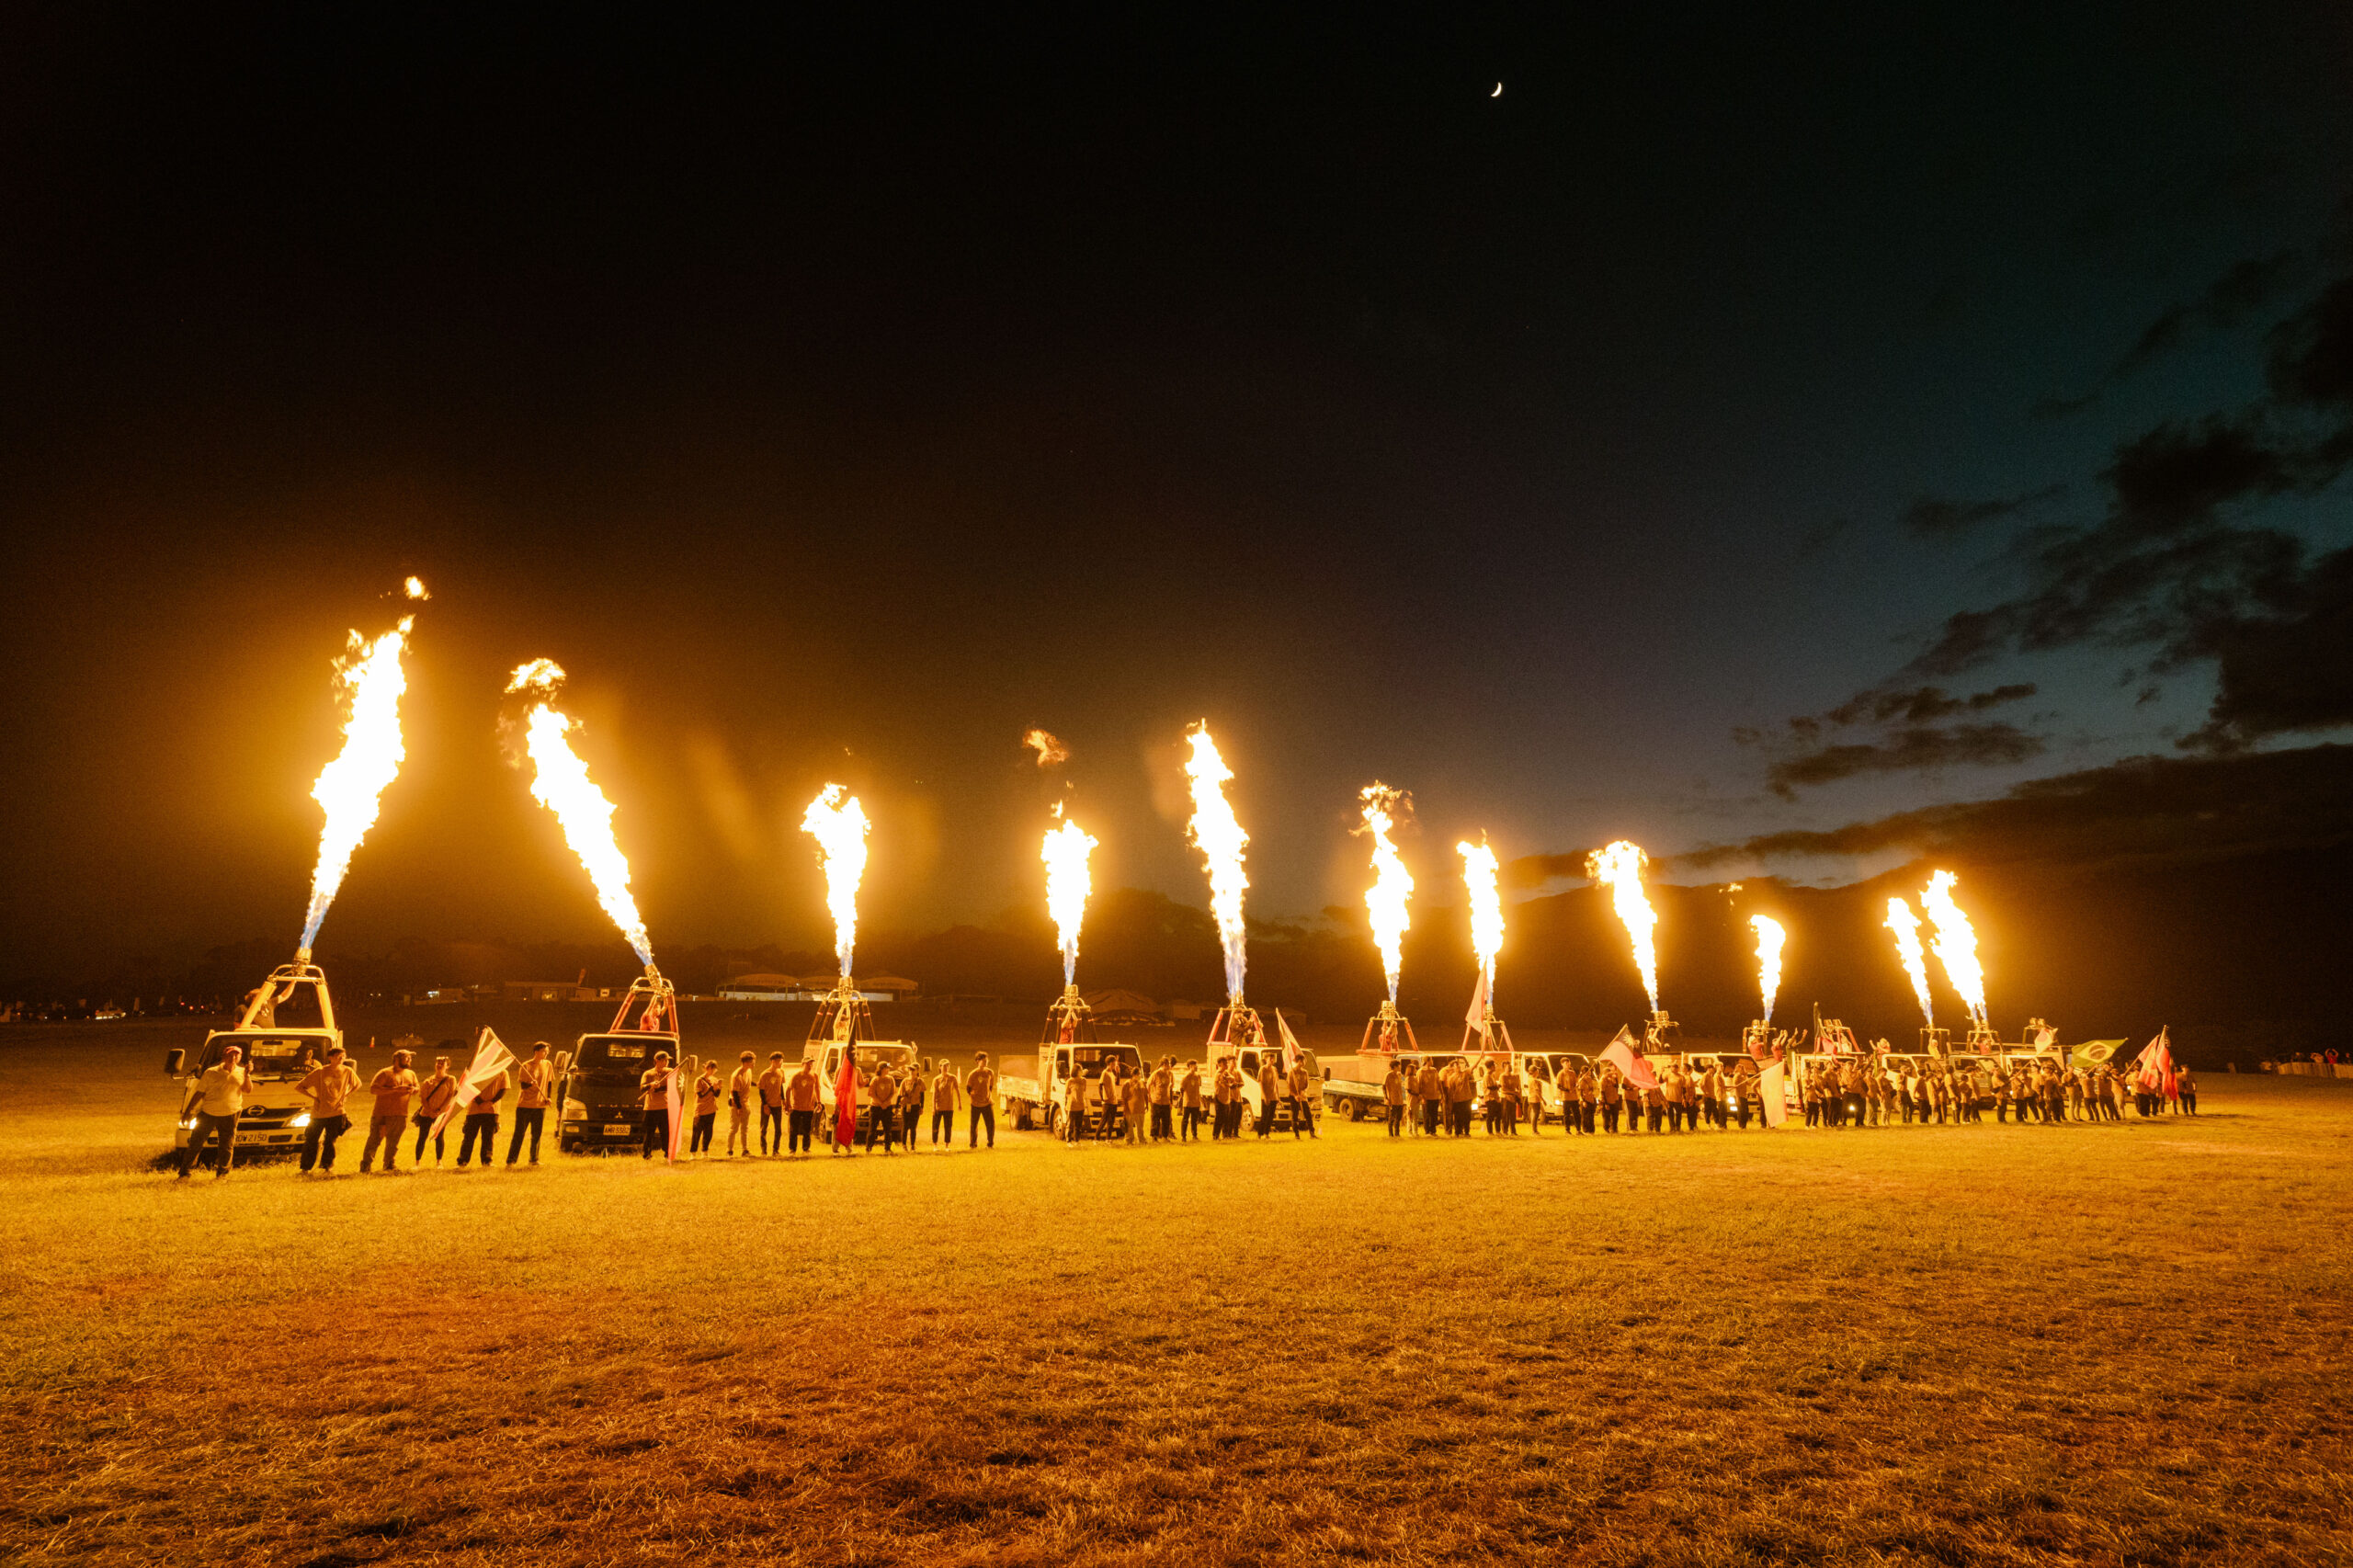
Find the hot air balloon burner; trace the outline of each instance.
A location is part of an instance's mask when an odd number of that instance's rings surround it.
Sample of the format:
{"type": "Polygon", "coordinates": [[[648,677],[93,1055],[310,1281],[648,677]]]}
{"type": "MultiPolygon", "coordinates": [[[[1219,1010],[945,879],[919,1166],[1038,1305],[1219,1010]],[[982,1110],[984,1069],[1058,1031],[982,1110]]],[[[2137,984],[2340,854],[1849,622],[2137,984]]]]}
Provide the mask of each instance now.
{"type": "Polygon", "coordinates": [[[624,994],[608,1033],[617,1033],[628,1030],[649,1033],[665,1033],[675,1037],[679,1031],[674,986],[649,962],[642,976],[634,979],[624,994]]]}
{"type": "Polygon", "coordinates": [[[1383,1000],[1378,1011],[1368,1021],[1359,1049],[1359,1055],[1381,1054],[1392,1057],[1401,1053],[1418,1053],[1418,1046],[1410,1021],[1399,1012],[1393,1001],[1383,1000]]]}
{"type": "Polygon", "coordinates": [[[1652,1053],[1679,1053],[1685,1049],[1680,1028],[1663,1008],[1651,1015],[1645,1025],[1644,1050],[1652,1053]]]}
{"type": "Polygon", "coordinates": [[[1919,1054],[1925,1056],[1940,1057],[1950,1055],[1950,1029],[1942,1027],[1926,1026],[1919,1030],[1919,1054]]]}
{"type": "Polygon", "coordinates": [[[1074,983],[1068,983],[1061,996],[1049,1006],[1040,1045],[1094,1043],[1097,1038],[1094,1015],[1074,983]]]}
{"type": "Polygon", "coordinates": [[[1515,1051],[1507,1027],[1489,1004],[1477,1018],[1467,1018],[1461,1049],[1463,1054],[1483,1053],[1495,1055],[1511,1055],[1515,1051]]]}
{"type": "Polygon", "coordinates": [[[859,991],[853,977],[844,974],[820,1001],[807,1035],[805,1056],[815,1057],[825,1043],[853,1045],[878,1038],[870,1000],[859,991]]]}
{"type": "Polygon", "coordinates": [[[2003,1044],[1996,1032],[1982,1018],[1972,1018],[1966,1033],[1966,1049],[1974,1052],[1989,1052],[2001,1051],[2003,1044]]]}

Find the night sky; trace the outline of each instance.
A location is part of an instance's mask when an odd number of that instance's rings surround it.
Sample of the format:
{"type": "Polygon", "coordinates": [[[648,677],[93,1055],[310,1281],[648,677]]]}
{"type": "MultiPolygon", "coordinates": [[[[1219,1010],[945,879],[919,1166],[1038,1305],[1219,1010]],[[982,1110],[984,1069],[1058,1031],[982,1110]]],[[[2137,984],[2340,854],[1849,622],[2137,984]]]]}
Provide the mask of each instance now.
{"type": "Polygon", "coordinates": [[[1412,790],[1421,826],[1406,850],[1433,901],[1459,899],[1455,839],[1485,829],[1531,892],[1580,847],[1627,835],[1664,856],[1734,846],[1665,876],[1853,880],[1906,858],[1886,834],[1809,838],[2156,754],[2216,769],[2336,737],[2353,715],[2353,58],[2339,6],[1911,7],[1808,20],[1695,10],[1434,7],[1420,22],[1066,15],[740,33],[582,20],[441,23],[413,10],[20,9],[0,25],[0,502],[9,516],[0,869],[11,972],[300,931],[319,817],[307,791],[338,742],[329,669],[348,631],[389,628],[404,573],[426,578],[406,710],[409,759],[327,922],[326,945],[604,935],[586,881],[501,751],[499,687],[517,662],[559,660],[656,944],[820,944],[822,885],[800,811],[829,778],[856,788],[876,823],[866,921],[911,930],[1041,900],[1036,844],[1057,797],[1102,839],[1096,881],[1206,899],[1182,832],[1181,735],[1206,717],[1237,773],[1256,915],[1304,915],[1358,896],[1364,851],[1344,830],[1367,780],[1412,790]],[[1073,756],[1042,774],[1019,742],[1037,724],[1073,756]]]}

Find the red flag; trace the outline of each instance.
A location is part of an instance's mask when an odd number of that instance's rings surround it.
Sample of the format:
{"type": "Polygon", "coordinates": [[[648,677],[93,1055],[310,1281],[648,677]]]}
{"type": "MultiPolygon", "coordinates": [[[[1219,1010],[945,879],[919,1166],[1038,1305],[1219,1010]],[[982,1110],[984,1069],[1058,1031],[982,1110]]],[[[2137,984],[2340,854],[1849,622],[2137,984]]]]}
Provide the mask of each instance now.
{"type": "Polygon", "coordinates": [[[2143,1093],[2158,1093],[2173,1073],[2173,1062],[2170,1054],[2168,1030],[2161,1028],[2160,1034],[2152,1040],[2136,1059],[2136,1082],[2143,1093]]]}
{"type": "Polygon", "coordinates": [[[1657,1080],[1648,1062],[1632,1050],[1630,1032],[1622,1026],[1618,1035],[1600,1054],[1599,1061],[1614,1065],[1625,1080],[1633,1086],[1646,1092],[1657,1087],[1657,1080]]]}
{"type": "Polygon", "coordinates": [[[845,1051],[843,1063],[835,1080],[836,1114],[835,1141],[838,1145],[847,1147],[855,1143],[857,1130],[857,1097],[859,1081],[853,1051],[845,1051]]]}

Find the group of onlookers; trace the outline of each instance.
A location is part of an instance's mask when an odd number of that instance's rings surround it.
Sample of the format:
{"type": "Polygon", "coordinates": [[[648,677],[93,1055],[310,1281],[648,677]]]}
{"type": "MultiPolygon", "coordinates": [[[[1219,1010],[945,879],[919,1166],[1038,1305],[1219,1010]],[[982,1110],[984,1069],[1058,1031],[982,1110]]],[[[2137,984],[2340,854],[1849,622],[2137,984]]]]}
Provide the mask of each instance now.
{"type": "Polygon", "coordinates": [[[2128,1105],[2143,1119],[2165,1114],[2197,1115],[2197,1084],[2192,1071],[2177,1063],[2163,1071],[2130,1072],[2105,1062],[2079,1065],[2051,1059],[2013,1064],[1877,1059],[1835,1059],[1808,1064],[1800,1083],[1807,1124],[1835,1127],[1922,1122],[1979,1122],[1990,1109],[1997,1121],[2122,1120],[2128,1105]]]}
{"type": "MultiPolygon", "coordinates": [[[[1523,1122],[1538,1132],[1551,1118],[1573,1133],[1670,1132],[1767,1123],[1763,1064],[1747,1058],[1729,1066],[1715,1058],[1659,1064],[1641,1082],[1612,1062],[1565,1063],[1554,1074],[1539,1059],[1506,1058],[1392,1063],[1382,1086],[1390,1136],[1402,1136],[1408,1126],[1425,1135],[1470,1136],[1476,1113],[1490,1135],[1517,1136],[1523,1122]]],[[[1982,1120],[1987,1110],[2002,1122],[2120,1119],[2128,1104],[2142,1117],[2197,1113],[2195,1075],[2177,1064],[2165,1074],[2130,1074],[2103,1063],[2078,1067],[2053,1061],[2014,1063],[1933,1063],[1913,1059],[1810,1057],[1787,1061],[1805,1126],[1836,1127],[1982,1120]]]]}
{"type": "MultiPolygon", "coordinates": [[[[1198,1141],[1205,1122],[1211,1141],[1240,1140],[1251,1080],[1235,1055],[1226,1055],[1211,1065],[1164,1057],[1148,1071],[1113,1057],[1103,1062],[1096,1077],[1075,1069],[1062,1083],[1055,1131],[1069,1143],[1120,1139],[1128,1143],[1198,1141]]],[[[1315,1080],[1301,1058],[1283,1068],[1279,1051],[1262,1049],[1256,1076],[1258,1104],[1256,1137],[1270,1138],[1281,1117],[1296,1139],[1315,1137],[1315,1080]]]]}
{"type": "MultiPolygon", "coordinates": [[[[384,1171],[396,1172],[402,1145],[412,1130],[415,1134],[414,1162],[421,1163],[429,1142],[438,1165],[444,1156],[450,1120],[456,1121],[460,1138],[458,1166],[492,1165],[503,1103],[511,1089],[515,1096],[513,1131],[505,1164],[515,1165],[528,1146],[529,1164],[537,1165],[546,1113],[553,1093],[554,1066],[542,1041],[530,1057],[475,1085],[460,1116],[448,1116],[464,1085],[446,1057],[437,1057],[430,1074],[416,1074],[412,1051],[402,1049],[364,1085],[372,1102],[359,1170],[369,1172],[381,1151],[384,1171]]],[[[185,1179],[213,1144],[221,1151],[216,1177],[233,1169],[236,1131],[254,1083],[240,1045],[225,1046],[220,1061],[197,1075],[190,1104],[190,1133],[178,1161],[178,1175],[185,1179]]],[[[363,1085],[343,1046],[331,1046],[294,1087],[308,1103],[299,1169],[331,1175],[336,1164],[339,1139],[353,1127],[348,1103],[363,1085]]]]}

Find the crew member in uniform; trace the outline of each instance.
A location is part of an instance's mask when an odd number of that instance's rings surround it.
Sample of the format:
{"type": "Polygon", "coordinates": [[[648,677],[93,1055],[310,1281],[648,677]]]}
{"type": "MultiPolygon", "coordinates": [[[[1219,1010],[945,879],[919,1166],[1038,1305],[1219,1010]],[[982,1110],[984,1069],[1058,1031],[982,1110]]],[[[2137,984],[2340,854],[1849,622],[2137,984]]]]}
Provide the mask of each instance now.
{"type": "Polygon", "coordinates": [[[667,1101],[672,1071],[668,1052],[656,1051],[653,1064],[641,1074],[640,1096],[643,1118],[642,1159],[650,1159],[658,1147],[666,1153],[669,1146],[670,1113],[667,1101]]]}
{"type": "MultiPolygon", "coordinates": [[[[786,1153],[812,1153],[813,1150],[813,1124],[822,1101],[822,1087],[817,1075],[815,1059],[804,1058],[789,1082],[779,1084],[776,1092],[780,1109],[788,1123],[786,1130],[786,1153]]],[[[781,1078],[782,1053],[773,1055],[772,1075],[781,1078]]],[[[767,1076],[761,1081],[764,1096],[768,1091],[767,1076]]]]}
{"type": "Polygon", "coordinates": [[[506,1164],[513,1167],[523,1150],[528,1133],[530,1165],[539,1164],[540,1142],[554,1079],[554,1065],[549,1059],[550,1044],[536,1041],[532,1055],[516,1067],[517,1101],[506,1164]]]}
{"type": "Polygon", "coordinates": [[[1388,1137],[1400,1137],[1404,1108],[1404,1078],[1395,1061],[1392,1058],[1383,1083],[1382,1088],[1388,1137]]]}
{"type": "Polygon", "coordinates": [[[987,1054],[983,1052],[976,1055],[974,1067],[964,1078],[965,1099],[969,1108],[969,1147],[978,1147],[981,1129],[984,1122],[988,1131],[988,1147],[994,1148],[995,1121],[994,1109],[995,1075],[987,1054]]]}
{"type": "Polygon", "coordinates": [[[462,1125],[459,1169],[466,1168],[470,1153],[478,1144],[481,1153],[481,1164],[486,1168],[491,1163],[498,1130],[498,1107],[507,1089],[507,1077],[502,1072],[478,1086],[473,1099],[469,1103],[462,1125]]]}
{"type": "Polygon", "coordinates": [[[382,1149],[386,1174],[396,1171],[397,1153],[404,1136],[409,1108],[419,1087],[417,1076],[411,1067],[413,1053],[402,1049],[393,1052],[390,1064],[375,1074],[369,1085],[374,1100],[369,1134],[363,1149],[361,1173],[368,1173],[380,1145],[382,1149]]]}
{"type": "Polygon", "coordinates": [[[310,1126],[306,1129],[299,1169],[307,1174],[316,1167],[328,1176],[333,1174],[338,1139],[351,1126],[344,1108],[348,1095],[359,1087],[359,1079],[349,1064],[343,1046],[330,1047],[324,1062],[301,1080],[295,1088],[310,1101],[310,1126]]]}
{"type": "Polygon", "coordinates": [[[961,1082],[949,1059],[944,1056],[939,1060],[938,1070],[932,1083],[932,1103],[931,1144],[936,1147],[944,1141],[952,1145],[961,1082]]]}
{"type": "Polygon", "coordinates": [[[690,1140],[690,1154],[707,1154],[713,1136],[722,1083],[716,1059],[700,1065],[695,1084],[695,1113],[690,1140]]]}
{"type": "Polygon", "coordinates": [[[1202,1118],[1203,1099],[1203,1085],[1199,1062],[1188,1062],[1178,1086],[1181,1115],[1181,1141],[1199,1141],[1199,1127],[1202,1118]]]}
{"type": "MultiPolygon", "coordinates": [[[[748,1051],[741,1053],[738,1066],[730,1076],[728,1086],[728,1107],[731,1123],[725,1153],[732,1157],[739,1153],[747,1157],[752,1155],[751,1105],[757,1093],[755,1053],[748,1051]]],[[[762,1132],[764,1141],[767,1131],[764,1124],[762,1132]]]]}
{"type": "Polygon", "coordinates": [[[1287,1088],[1295,1141],[1303,1126],[1310,1139],[1318,1137],[1309,1093],[1313,1081],[1303,1060],[1295,1060],[1288,1074],[1287,1088]]]}
{"type": "Polygon", "coordinates": [[[432,1131],[433,1126],[456,1093],[458,1081],[448,1070],[449,1057],[443,1056],[436,1059],[434,1074],[421,1085],[416,1111],[412,1119],[417,1132],[413,1161],[421,1165],[426,1141],[431,1140],[438,1166],[445,1154],[444,1136],[432,1131]]]}

